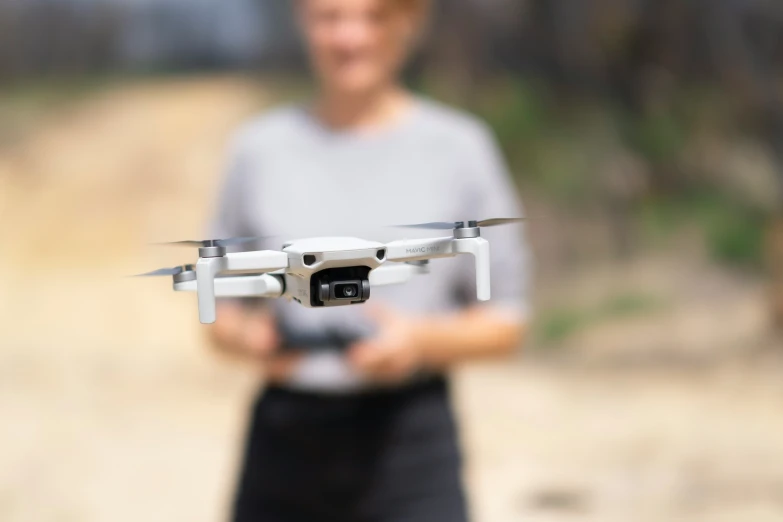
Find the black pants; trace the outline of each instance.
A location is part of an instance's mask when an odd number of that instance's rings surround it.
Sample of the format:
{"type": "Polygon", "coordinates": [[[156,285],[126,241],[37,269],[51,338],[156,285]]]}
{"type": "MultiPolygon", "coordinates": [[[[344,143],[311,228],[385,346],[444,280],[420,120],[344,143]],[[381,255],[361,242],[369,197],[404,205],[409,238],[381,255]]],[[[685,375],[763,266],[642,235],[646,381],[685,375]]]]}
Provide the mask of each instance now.
{"type": "Polygon", "coordinates": [[[450,407],[446,380],[438,379],[394,390],[369,392],[350,396],[325,396],[272,388],[265,391],[255,405],[247,443],[244,466],[234,508],[233,522],[467,522],[467,515],[461,480],[461,462],[454,419],[450,407]]]}

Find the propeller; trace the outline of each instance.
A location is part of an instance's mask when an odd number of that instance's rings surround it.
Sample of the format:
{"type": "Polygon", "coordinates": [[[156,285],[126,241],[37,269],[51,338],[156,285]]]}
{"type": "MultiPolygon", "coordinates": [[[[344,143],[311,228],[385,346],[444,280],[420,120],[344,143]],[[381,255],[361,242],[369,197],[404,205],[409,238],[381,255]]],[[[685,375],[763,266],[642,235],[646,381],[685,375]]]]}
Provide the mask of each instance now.
{"type": "Polygon", "coordinates": [[[178,275],[184,272],[189,271],[194,271],[194,265],[186,265],[182,266],[168,268],[163,268],[146,273],[138,275],[134,277],[152,277],[173,276],[178,275]]]}
{"type": "Polygon", "coordinates": [[[515,218],[492,218],[478,221],[477,224],[480,227],[489,227],[521,223],[528,219],[524,217],[517,217],[515,218]]]}
{"type": "MultiPolygon", "coordinates": [[[[401,225],[400,228],[407,228],[431,230],[451,230],[464,227],[465,222],[431,222],[408,225],[401,225]]],[[[477,221],[471,221],[467,222],[468,227],[490,227],[524,222],[528,218],[520,217],[515,218],[493,218],[477,221]]]]}
{"type": "Polygon", "coordinates": [[[233,237],[224,239],[202,240],[189,240],[159,243],[159,245],[177,246],[198,247],[225,247],[236,246],[267,238],[263,236],[254,236],[252,237],[233,237]]]}

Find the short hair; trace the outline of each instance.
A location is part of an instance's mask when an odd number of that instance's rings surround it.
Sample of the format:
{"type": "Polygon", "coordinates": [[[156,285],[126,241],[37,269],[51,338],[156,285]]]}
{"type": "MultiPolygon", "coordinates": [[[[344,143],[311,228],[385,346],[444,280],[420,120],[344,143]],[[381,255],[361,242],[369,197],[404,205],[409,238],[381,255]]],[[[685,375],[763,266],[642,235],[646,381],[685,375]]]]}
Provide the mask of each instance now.
{"type": "Polygon", "coordinates": [[[429,0],[393,0],[398,6],[406,10],[414,13],[418,15],[422,15],[426,13],[429,9],[431,1],[429,0]]]}
{"type": "Polygon", "coordinates": [[[432,0],[389,0],[394,4],[396,8],[411,16],[415,19],[417,27],[414,45],[416,47],[421,44],[422,39],[430,20],[430,12],[432,5],[432,0]]]}

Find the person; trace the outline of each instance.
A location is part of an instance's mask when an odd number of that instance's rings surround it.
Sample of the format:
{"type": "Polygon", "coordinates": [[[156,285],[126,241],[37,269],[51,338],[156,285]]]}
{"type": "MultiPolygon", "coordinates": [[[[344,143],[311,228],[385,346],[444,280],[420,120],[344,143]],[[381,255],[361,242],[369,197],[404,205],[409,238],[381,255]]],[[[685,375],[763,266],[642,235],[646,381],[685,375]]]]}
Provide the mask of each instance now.
{"type": "MultiPolygon", "coordinates": [[[[462,466],[457,429],[449,398],[446,370],[466,361],[507,356],[521,344],[525,330],[528,283],[528,254],[519,225],[482,229],[482,235],[491,241],[492,300],[476,302],[474,265],[469,256],[432,261],[429,273],[403,285],[374,288],[368,304],[314,309],[281,299],[262,303],[222,300],[210,335],[218,348],[263,367],[265,385],[254,404],[232,516],[235,522],[367,522],[466,521],[470,517],[461,478],[462,466]]],[[[319,89],[312,102],[275,108],[242,126],[232,142],[227,173],[211,230],[212,237],[273,236],[268,247],[280,249],[283,239],[346,235],[381,241],[434,235],[430,232],[385,226],[436,220],[462,220],[523,215],[515,190],[491,132],[478,119],[411,93],[401,86],[400,72],[419,37],[427,12],[426,0],[296,0],[294,6],[319,89]]]]}

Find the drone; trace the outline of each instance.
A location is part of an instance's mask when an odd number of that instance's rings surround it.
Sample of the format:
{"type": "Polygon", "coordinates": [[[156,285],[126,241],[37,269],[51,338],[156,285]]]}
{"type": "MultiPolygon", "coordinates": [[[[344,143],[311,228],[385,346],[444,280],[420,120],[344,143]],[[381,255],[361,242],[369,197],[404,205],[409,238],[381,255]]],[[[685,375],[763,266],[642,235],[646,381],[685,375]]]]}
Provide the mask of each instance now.
{"type": "Polygon", "coordinates": [[[407,239],[383,243],[351,237],[323,237],[298,240],[285,243],[280,251],[270,250],[228,252],[228,248],[250,243],[264,238],[258,237],[237,237],[224,239],[179,241],[166,244],[198,247],[199,260],[194,264],[162,269],[140,275],[140,277],[172,276],[174,291],[197,293],[199,320],[203,325],[216,322],[216,298],[235,297],[285,298],[309,308],[329,307],[362,304],[369,300],[373,287],[408,283],[414,276],[428,273],[427,263],[432,259],[471,255],[475,258],[476,288],[478,301],[490,300],[490,244],[481,235],[481,228],[522,222],[526,218],[495,218],[478,221],[434,222],[400,226],[400,228],[431,230],[451,230],[450,236],[419,239],[407,239]]]}

